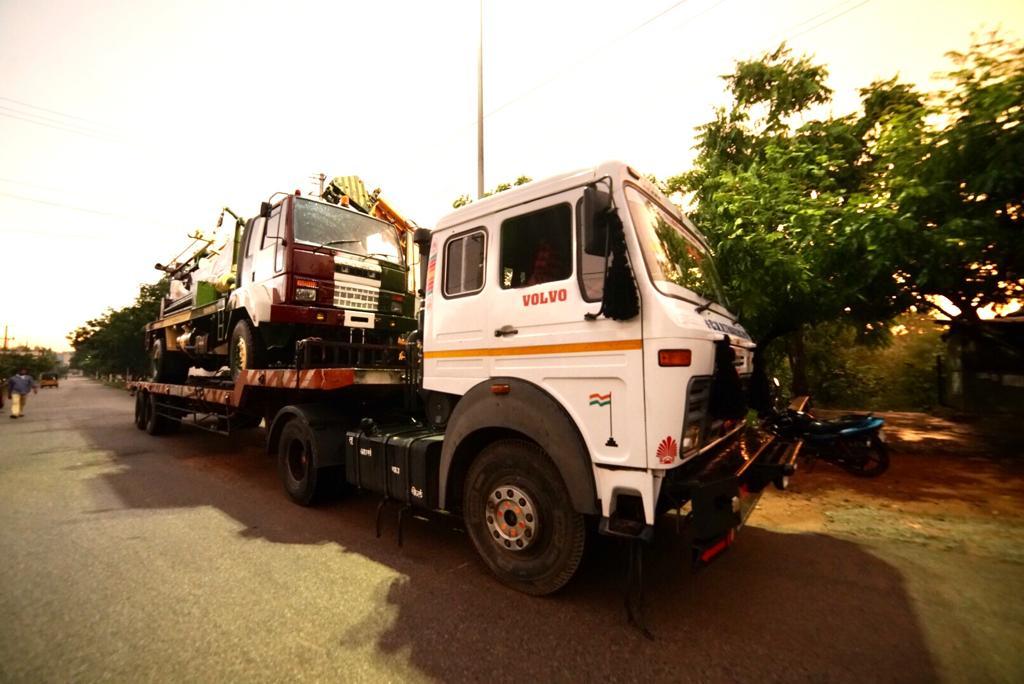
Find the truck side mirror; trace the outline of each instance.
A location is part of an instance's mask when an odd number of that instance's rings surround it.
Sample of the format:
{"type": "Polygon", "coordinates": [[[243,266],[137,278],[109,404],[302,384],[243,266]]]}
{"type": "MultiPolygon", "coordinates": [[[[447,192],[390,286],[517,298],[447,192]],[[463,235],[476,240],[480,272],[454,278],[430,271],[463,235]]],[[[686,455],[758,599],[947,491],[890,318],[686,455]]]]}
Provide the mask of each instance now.
{"type": "Polygon", "coordinates": [[[608,239],[607,222],[599,220],[599,216],[611,207],[610,195],[597,189],[596,185],[589,185],[584,190],[581,207],[582,247],[585,253],[595,256],[605,256],[607,252],[608,239]]]}
{"type": "Polygon", "coordinates": [[[639,296],[631,267],[628,259],[623,225],[615,208],[609,207],[595,217],[596,223],[603,224],[602,230],[607,232],[608,258],[605,276],[601,313],[608,318],[621,321],[632,319],[639,314],[639,296]]]}
{"type": "Polygon", "coordinates": [[[269,218],[271,214],[273,206],[270,202],[262,202],[261,205],[259,216],[263,218],[269,218]]]}
{"type": "Polygon", "coordinates": [[[413,233],[413,240],[417,247],[419,252],[419,275],[418,273],[420,293],[425,293],[429,262],[429,254],[432,237],[432,233],[429,229],[421,228],[416,228],[413,233]]]}

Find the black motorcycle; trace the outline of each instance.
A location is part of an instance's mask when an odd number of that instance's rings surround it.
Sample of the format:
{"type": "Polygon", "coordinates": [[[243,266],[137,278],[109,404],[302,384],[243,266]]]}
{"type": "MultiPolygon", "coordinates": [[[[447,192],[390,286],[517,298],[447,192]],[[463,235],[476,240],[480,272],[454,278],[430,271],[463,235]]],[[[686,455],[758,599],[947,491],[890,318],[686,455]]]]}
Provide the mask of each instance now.
{"type": "Polygon", "coordinates": [[[779,438],[787,441],[802,442],[803,454],[811,459],[819,458],[835,465],[856,476],[868,478],[879,476],[888,469],[890,461],[883,431],[884,419],[868,414],[848,414],[832,420],[819,420],[808,412],[788,408],[771,412],[765,419],[765,428],[779,438]]]}

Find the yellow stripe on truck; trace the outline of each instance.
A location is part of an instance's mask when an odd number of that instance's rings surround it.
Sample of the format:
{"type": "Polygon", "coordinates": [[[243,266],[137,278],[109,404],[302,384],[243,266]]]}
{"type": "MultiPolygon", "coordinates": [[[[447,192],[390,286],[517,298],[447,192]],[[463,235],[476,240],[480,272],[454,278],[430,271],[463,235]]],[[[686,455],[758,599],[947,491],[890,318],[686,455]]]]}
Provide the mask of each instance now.
{"type": "Polygon", "coordinates": [[[456,349],[448,350],[428,351],[423,355],[428,359],[462,358],[471,357],[523,356],[528,355],[583,353],[638,350],[642,349],[642,340],[634,339],[562,344],[538,345],[501,348],[456,349]]]}

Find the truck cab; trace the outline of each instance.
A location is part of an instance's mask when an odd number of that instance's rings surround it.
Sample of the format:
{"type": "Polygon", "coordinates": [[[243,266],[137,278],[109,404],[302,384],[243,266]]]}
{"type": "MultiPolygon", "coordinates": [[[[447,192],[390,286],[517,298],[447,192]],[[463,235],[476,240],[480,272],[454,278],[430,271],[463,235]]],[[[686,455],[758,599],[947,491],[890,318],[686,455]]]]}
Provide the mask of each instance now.
{"type": "Polygon", "coordinates": [[[147,340],[153,362],[153,380],[183,382],[191,365],[214,369],[229,364],[235,377],[242,370],[294,365],[300,340],[314,338],[321,341],[316,362],[357,367],[396,367],[400,365],[399,338],[415,327],[415,297],[408,287],[406,249],[401,231],[391,224],[347,206],[280,192],[274,201],[264,203],[258,216],[238,223],[230,278],[203,280],[204,270],[190,274],[192,298],[186,308],[165,304],[161,319],[147,326],[147,340]]]}
{"type": "MultiPolygon", "coordinates": [[[[552,421],[551,432],[571,432],[578,446],[544,447],[558,465],[566,482],[590,481],[593,493],[569,491],[578,510],[589,506],[608,519],[627,499],[645,525],[654,524],[660,489],[667,472],[681,467],[740,429],[741,419],[712,414],[712,385],[724,354],[742,383],[751,374],[754,343],[725,305],[709,246],[695,226],[651,183],[623,162],[610,163],[519,187],[470,204],[442,219],[431,236],[424,291],[423,386],[428,394],[428,419],[437,424],[465,420],[467,396],[507,391],[506,405],[490,423],[515,422],[514,414],[526,415],[538,402],[550,407],[532,422],[552,421]],[[552,451],[576,450],[586,456],[585,472],[567,477],[566,468],[582,469],[552,451]],[[609,302],[632,299],[632,310],[617,313],[609,302]],[[507,402],[518,392],[528,404],[517,408],[507,402]]],[[[544,424],[510,429],[544,433],[544,424]]],[[[461,443],[473,428],[466,428],[452,444],[461,443]]],[[[445,456],[458,469],[459,453],[445,456]]],[[[449,505],[462,493],[449,492],[449,505]]]]}

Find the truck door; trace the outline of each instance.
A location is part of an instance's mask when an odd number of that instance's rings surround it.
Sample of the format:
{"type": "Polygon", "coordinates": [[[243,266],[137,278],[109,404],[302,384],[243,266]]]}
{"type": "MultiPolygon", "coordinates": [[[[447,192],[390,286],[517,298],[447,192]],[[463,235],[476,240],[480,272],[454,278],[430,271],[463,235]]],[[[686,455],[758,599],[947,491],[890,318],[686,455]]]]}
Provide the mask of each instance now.
{"type": "Polygon", "coordinates": [[[283,202],[273,208],[270,215],[266,220],[261,222],[262,231],[254,231],[252,246],[254,250],[252,257],[251,273],[249,282],[256,283],[264,283],[274,278],[281,270],[276,256],[282,240],[284,228],[284,211],[287,204],[283,202]]]}
{"type": "Polygon", "coordinates": [[[602,253],[589,253],[581,247],[595,240],[584,240],[582,215],[582,187],[496,213],[490,225],[494,248],[488,276],[494,286],[487,291],[486,356],[491,377],[516,376],[541,386],[559,400],[580,427],[595,461],[642,466],[646,464],[640,316],[625,322],[599,317],[590,321],[585,315],[599,311],[605,259],[602,253]]]}
{"type": "Polygon", "coordinates": [[[432,389],[460,396],[489,375],[487,360],[481,349],[492,343],[493,335],[488,329],[488,308],[494,304],[489,295],[496,288],[493,277],[488,277],[487,266],[494,241],[485,225],[477,225],[468,229],[455,232],[442,241],[432,243],[427,279],[426,319],[427,337],[433,343],[447,350],[436,358],[427,357],[428,369],[432,389]]]}
{"type": "Polygon", "coordinates": [[[244,235],[238,277],[239,281],[237,286],[242,287],[254,282],[253,273],[253,263],[255,254],[259,251],[266,222],[265,218],[254,218],[248,222],[244,235]]]}

